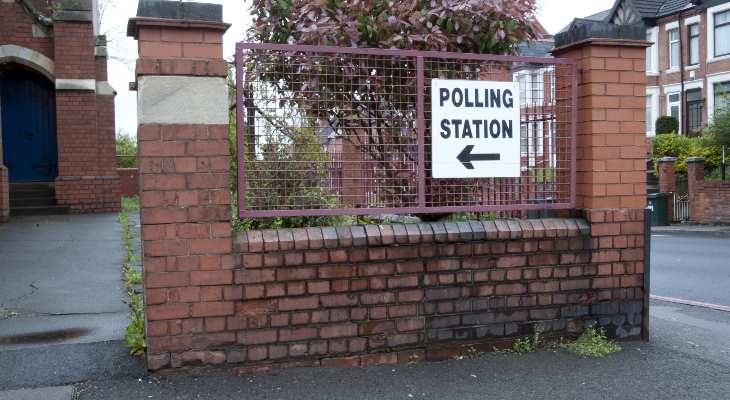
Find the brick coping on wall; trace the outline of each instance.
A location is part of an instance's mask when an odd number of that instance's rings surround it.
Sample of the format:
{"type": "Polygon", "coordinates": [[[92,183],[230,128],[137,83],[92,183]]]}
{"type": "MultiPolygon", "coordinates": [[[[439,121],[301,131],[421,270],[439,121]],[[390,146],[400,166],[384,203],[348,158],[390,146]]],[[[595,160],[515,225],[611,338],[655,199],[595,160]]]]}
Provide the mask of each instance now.
{"type": "Polygon", "coordinates": [[[590,227],[584,219],[533,219],[525,220],[472,221],[399,224],[361,225],[283,229],[253,230],[233,233],[233,251],[241,253],[255,253],[284,250],[308,250],[312,249],[409,244],[463,242],[469,241],[530,239],[572,237],[590,234],[590,227]]]}

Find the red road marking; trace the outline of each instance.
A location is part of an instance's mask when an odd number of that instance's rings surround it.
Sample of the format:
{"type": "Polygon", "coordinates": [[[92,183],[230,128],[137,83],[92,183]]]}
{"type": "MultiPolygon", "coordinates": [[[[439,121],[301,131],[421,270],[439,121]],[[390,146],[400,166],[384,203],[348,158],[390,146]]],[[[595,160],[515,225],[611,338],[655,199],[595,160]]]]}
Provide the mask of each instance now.
{"type": "Polygon", "coordinates": [[[706,308],[717,310],[721,311],[730,312],[730,306],[721,305],[709,303],[695,301],[662,296],[650,295],[650,298],[656,300],[669,302],[688,305],[706,308]]]}

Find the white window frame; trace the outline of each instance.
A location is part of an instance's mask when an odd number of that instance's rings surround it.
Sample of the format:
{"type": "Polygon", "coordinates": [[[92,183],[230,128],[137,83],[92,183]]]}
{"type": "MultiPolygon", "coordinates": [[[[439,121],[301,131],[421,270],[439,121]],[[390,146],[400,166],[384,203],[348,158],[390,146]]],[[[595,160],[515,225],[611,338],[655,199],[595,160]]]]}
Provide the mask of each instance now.
{"type": "Polygon", "coordinates": [[[668,68],[665,72],[670,73],[679,71],[679,67],[681,56],[681,45],[680,47],[681,40],[680,36],[682,31],[679,28],[679,23],[676,21],[673,22],[668,24],[665,27],[667,38],[667,44],[668,58],[667,56],[668,64],[668,68]],[[674,43],[676,42],[680,52],[679,57],[676,61],[676,65],[672,65],[672,43],[674,43]],[[671,39],[671,31],[677,29],[677,40],[673,42],[671,39]]]}
{"type": "Polygon", "coordinates": [[[651,98],[651,107],[653,111],[652,116],[653,121],[650,121],[650,129],[646,132],[647,136],[652,137],[656,135],[656,125],[655,127],[656,120],[660,115],[659,103],[660,97],[660,87],[647,87],[646,92],[646,96],[651,98]]]}
{"type": "Polygon", "coordinates": [[[698,21],[690,24],[686,24],[687,44],[688,53],[687,56],[687,67],[693,67],[698,68],[701,61],[701,27],[698,21]],[[697,62],[692,64],[692,44],[691,29],[692,25],[697,27],[697,62]]]}
{"type": "Polygon", "coordinates": [[[671,116],[671,107],[676,104],[678,107],[677,122],[678,120],[678,134],[682,135],[682,97],[681,92],[679,90],[671,92],[665,92],[666,102],[666,116],[671,116]],[[680,98],[675,102],[670,102],[669,97],[676,94],[680,98]]]}
{"type": "Polygon", "coordinates": [[[700,22],[700,15],[694,15],[696,16],[689,17],[684,20],[684,22],[685,26],[695,24],[699,24],[700,22]]]}
{"type": "Polygon", "coordinates": [[[720,73],[722,74],[717,74],[707,77],[707,100],[708,122],[712,120],[714,116],[714,112],[715,104],[714,100],[715,96],[714,89],[715,84],[718,83],[730,81],[730,73],[720,73]]]}
{"type": "Polygon", "coordinates": [[[714,50],[715,52],[714,29],[714,14],[730,10],[730,2],[727,3],[708,8],[707,11],[707,63],[726,59],[730,59],[730,55],[726,55],[718,57],[715,57],[714,50]]]}
{"type": "Polygon", "coordinates": [[[648,64],[646,69],[647,75],[651,75],[654,76],[659,75],[659,58],[658,54],[659,32],[659,27],[654,27],[647,30],[647,40],[652,41],[652,45],[647,49],[648,54],[647,57],[647,64],[651,62],[651,68],[648,64]]]}

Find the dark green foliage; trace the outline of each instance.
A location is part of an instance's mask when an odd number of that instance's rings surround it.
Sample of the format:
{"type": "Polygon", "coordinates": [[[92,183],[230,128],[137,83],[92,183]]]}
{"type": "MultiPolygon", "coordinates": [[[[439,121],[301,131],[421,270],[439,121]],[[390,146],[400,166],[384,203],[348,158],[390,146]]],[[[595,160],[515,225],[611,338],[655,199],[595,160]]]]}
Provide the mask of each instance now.
{"type": "Polygon", "coordinates": [[[656,126],[655,130],[657,135],[668,134],[673,133],[677,133],[679,126],[677,118],[670,116],[663,116],[656,119],[656,126]]]}

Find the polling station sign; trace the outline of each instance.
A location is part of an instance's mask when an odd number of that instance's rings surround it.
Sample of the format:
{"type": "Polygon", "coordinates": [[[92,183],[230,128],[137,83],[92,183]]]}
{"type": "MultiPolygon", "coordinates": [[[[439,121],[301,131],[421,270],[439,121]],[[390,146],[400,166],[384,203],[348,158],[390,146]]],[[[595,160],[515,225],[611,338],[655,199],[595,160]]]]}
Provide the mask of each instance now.
{"type": "Polygon", "coordinates": [[[519,84],[515,82],[495,81],[476,81],[433,79],[431,83],[432,152],[432,178],[467,178],[520,177],[520,119],[519,84]]]}

